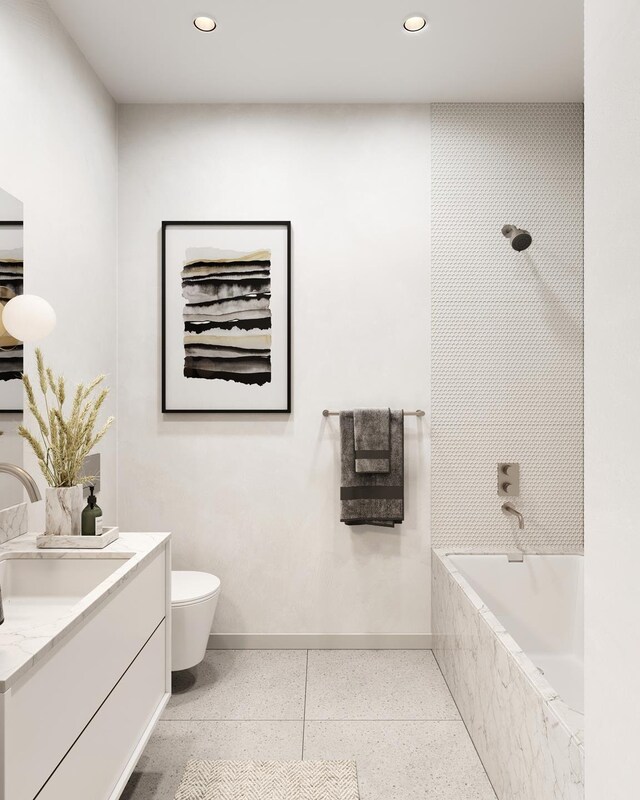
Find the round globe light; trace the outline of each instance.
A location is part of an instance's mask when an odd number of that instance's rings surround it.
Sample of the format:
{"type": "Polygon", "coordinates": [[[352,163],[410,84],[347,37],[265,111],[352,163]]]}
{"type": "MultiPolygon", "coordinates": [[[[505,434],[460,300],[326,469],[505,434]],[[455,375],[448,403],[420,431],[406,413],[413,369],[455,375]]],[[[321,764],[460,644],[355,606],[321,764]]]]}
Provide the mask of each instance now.
{"type": "Polygon", "coordinates": [[[56,325],[56,315],[54,309],[46,300],[39,296],[26,294],[14,297],[6,304],[2,312],[2,323],[8,333],[16,339],[23,342],[33,342],[44,338],[50,334],[56,325]]]}

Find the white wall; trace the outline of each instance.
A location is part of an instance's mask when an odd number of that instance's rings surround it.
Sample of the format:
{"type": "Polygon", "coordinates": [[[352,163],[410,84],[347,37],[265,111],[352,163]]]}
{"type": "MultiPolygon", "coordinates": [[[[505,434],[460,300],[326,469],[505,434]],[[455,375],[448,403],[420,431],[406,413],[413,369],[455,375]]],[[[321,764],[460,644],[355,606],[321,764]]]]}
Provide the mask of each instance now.
{"type": "Polygon", "coordinates": [[[19,199],[14,197],[0,187],[0,221],[17,221],[22,220],[23,212],[23,204],[19,199]]]}
{"type": "Polygon", "coordinates": [[[583,547],[583,113],[582,104],[433,104],[432,160],[433,438],[433,538],[438,547],[452,544],[483,547],[567,550],[583,547]],[[520,494],[512,502],[525,516],[525,531],[520,534],[515,520],[506,518],[499,509],[507,498],[497,496],[497,463],[514,461],[520,464],[520,494]],[[504,224],[514,224],[529,230],[534,240],[526,252],[515,252],[500,232],[504,224]]]}
{"type": "Polygon", "coordinates": [[[638,752],[640,748],[640,695],[638,672],[640,661],[640,579],[640,524],[638,508],[640,493],[640,273],[637,242],[638,221],[640,217],[640,7],[636,0],[605,2],[586,0],[585,110],[586,249],[585,272],[585,401],[586,688],[587,800],[627,800],[638,795],[638,752]]]}
{"type": "MultiPolygon", "coordinates": [[[[115,104],[43,0],[5,0],[0,5],[0,93],[4,113],[0,133],[0,182],[3,188],[24,202],[25,291],[47,297],[58,314],[58,328],[41,346],[55,372],[63,372],[70,383],[91,378],[100,371],[108,373],[110,385],[116,386],[116,269],[117,137],[115,104]]],[[[107,522],[116,519],[116,436],[112,431],[100,447],[103,458],[101,503],[107,522]]],[[[32,507],[32,525],[42,524],[42,503],[32,507]]],[[[24,464],[39,475],[38,467],[29,458],[24,464]]],[[[105,412],[115,409],[115,391],[105,412]]],[[[33,369],[33,361],[27,358],[27,369],[33,369]]]]}
{"type": "Polygon", "coordinates": [[[119,112],[120,180],[119,208],[120,490],[121,525],[129,529],[171,529],[175,567],[210,570],[221,577],[223,589],[214,630],[218,632],[278,633],[419,633],[429,631],[429,573],[428,422],[406,420],[407,521],[398,529],[350,529],[339,522],[338,419],[324,420],[321,410],[385,404],[410,409],[429,407],[429,112],[426,106],[121,106],[119,112]],[[162,220],[291,219],[293,234],[293,412],[291,416],[249,415],[160,415],[160,225],[162,220]]]}

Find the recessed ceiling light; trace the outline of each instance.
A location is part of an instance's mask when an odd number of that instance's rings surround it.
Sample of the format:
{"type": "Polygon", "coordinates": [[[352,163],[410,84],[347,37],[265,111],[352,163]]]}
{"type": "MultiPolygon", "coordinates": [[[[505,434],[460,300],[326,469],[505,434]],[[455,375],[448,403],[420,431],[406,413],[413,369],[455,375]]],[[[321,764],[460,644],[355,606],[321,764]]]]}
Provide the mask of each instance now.
{"type": "Polygon", "coordinates": [[[420,16],[409,16],[405,21],[403,26],[407,31],[412,32],[417,32],[423,29],[427,26],[427,21],[424,17],[420,16]]]}
{"type": "Polygon", "coordinates": [[[197,16],[193,21],[194,26],[199,30],[205,32],[210,32],[216,29],[216,23],[214,19],[209,17],[203,16],[197,16]]]}

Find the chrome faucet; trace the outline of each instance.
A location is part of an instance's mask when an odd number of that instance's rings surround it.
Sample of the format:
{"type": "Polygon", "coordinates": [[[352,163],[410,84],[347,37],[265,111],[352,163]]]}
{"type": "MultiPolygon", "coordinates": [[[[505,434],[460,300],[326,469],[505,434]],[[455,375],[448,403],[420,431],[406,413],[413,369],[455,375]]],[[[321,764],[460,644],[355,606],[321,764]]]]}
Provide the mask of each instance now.
{"type": "Polygon", "coordinates": [[[32,476],[19,466],[7,463],[0,463],[0,473],[5,473],[13,476],[19,480],[27,492],[30,502],[35,502],[42,499],[37,485],[32,476]]]}
{"type": "MultiPolygon", "coordinates": [[[[19,466],[7,463],[0,463],[0,473],[8,474],[18,479],[25,489],[31,502],[35,502],[41,500],[41,495],[37,485],[32,476],[19,466]]],[[[0,625],[4,623],[4,618],[1,589],[0,587],[0,625]]]]}
{"type": "Polygon", "coordinates": [[[523,515],[512,506],[508,503],[504,503],[501,508],[505,515],[512,515],[518,518],[518,526],[520,530],[524,530],[524,519],[523,515]]]}

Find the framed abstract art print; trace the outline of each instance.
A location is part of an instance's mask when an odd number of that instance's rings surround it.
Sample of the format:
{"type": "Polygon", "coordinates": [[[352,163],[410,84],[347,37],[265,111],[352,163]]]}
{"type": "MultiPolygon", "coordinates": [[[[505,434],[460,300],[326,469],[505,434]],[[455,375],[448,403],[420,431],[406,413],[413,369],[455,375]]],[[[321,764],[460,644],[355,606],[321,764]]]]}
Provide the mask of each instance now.
{"type": "Polygon", "coordinates": [[[165,221],[162,225],[162,412],[287,413],[291,410],[290,252],[291,222],[189,222],[165,221]]]}

